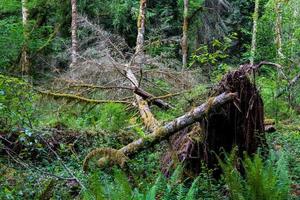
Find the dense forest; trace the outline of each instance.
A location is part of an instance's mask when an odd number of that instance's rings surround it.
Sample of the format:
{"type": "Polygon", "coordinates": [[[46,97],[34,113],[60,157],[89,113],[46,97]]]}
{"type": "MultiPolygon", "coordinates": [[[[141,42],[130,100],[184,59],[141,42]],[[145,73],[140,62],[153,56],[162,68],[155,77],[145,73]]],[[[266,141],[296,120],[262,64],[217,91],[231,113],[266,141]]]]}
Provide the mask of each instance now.
{"type": "Polygon", "coordinates": [[[142,200],[183,200],[206,199],[259,200],[300,199],[300,0],[70,0],[0,0],[0,199],[29,199],[142,200]]]}

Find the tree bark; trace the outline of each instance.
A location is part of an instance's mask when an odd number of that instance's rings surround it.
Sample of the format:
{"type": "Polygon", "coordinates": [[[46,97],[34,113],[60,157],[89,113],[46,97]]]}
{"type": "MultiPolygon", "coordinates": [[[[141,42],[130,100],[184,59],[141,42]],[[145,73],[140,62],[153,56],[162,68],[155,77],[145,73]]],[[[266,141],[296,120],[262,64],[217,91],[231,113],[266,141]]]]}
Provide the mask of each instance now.
{"type": "Polygon", "coordinates": [[[71,66],[74,66],[76,64],[77,60],[78,49],[77,32],[77,1],[75,0],[71,0],[72,14],[71,31],[72,44],[71,51],[71,66]]]}
{"type": "Polygon", "coordinates": [[[136,43],[135,59],[134,57],[135,64],[136,64],[140,65],[144,63],[143,61],[144,59],[144,42],[145,26],[146,10],[147,4],[147,0],[140,0],[139,17],[138,15],[137,25],[138,31],[136,43]]]}
{"type": "Polygon", "coordinates": [[[29,61],[28,48],[29,32],[28,23],[29,11],[27,5],[28,7],[28,0],[22,0],[22,16],[23,30],[24,42],[22,50],[20,63],[21,67],[21,70],[22,74],[28,74],[29,72],[29,65],[30,65],[29,61]]]}
{"type": "Polygon", "coordinates": [[[185,69],[187,67],[188,49],[188,25],[189,27],[188,20],[189,22],[188,18],[189,0],[184,0],[184,5],[183,22],[183,26],[182,30],[183,34],[182,39],[182,45],[181,43],[182,49],[182,69],[185,69]]]}
{"type": "Polygon", "coordinates": [[[257,24],[259,12],[259,0],[255,0],[255,8],[253,16],[253,29],[252,38],[251,51],[250,64],[253,65],[254,63],[255,54],[256,48],[256,40],[257,28],[257,24]]]}
{"type": "Polygon", "coordinates": [[[236,93],[223,93],[219,95],[210,99],[205,103],[199,106],[182,116],[177,118],[161,127],[156,128],[154,132],[129,144],[118,150],[122,152],[127,156],[129,156],[138,152],[142,149],[146,148],[163,140],[168,138],[173,134],[192,124],[201,119],[212,110],[214,110],[218,108],[224,104],[229,102],[233,100],[233,99],[237,97],[236,93]]]}

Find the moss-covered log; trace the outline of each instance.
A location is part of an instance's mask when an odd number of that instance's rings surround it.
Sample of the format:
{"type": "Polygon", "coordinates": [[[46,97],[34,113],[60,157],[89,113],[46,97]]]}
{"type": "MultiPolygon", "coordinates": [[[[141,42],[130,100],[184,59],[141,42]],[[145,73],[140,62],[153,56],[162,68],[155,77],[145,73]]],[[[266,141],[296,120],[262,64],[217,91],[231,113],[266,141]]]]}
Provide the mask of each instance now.
{"type": "MultiPolygon", "coordinates": [[[[156,128],[152,134],[147,135],[144,137],[130,143],[122,148],[118,150],[120,154],[127,157],[139,152],[144,149],[157,143],[165,139],[168,139],[171,135],[198,121],[207,115],[213,110],[215,110],[227,103],[232,101],[237,97],[237,93],[223,93],[215,97],[210,98],[207,102],[194,109],[182,116],[177,118],[170,122],[162,126],[156,128]]],[[[93,157],[89,155],[95,156],[97,151],[100,149],[96,149],[88,154],[87,159],[86,158],[83,165],[86,170],[89,160],[93,157]]],[[[102,158],[98,162],[101,168],[103,163],[108,163],[103,160],[109,159],[106,157],[102,158]]],[[[114,160],[112,163],[117,163],[119,162],[114,160]]],[[[116,158],[111,158],[114,159],[116,158]]]]}

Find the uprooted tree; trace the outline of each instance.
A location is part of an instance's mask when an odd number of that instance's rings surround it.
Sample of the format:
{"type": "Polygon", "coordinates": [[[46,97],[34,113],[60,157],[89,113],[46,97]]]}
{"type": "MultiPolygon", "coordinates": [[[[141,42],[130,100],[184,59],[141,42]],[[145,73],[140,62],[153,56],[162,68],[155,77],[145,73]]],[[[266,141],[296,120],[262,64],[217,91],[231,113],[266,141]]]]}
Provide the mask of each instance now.
{"type": "MultiPolygon", "coordinates": [[[[273,65],[278,68],[281,67],[273,63],[263,62],[257,65],[250,64],[242,65],[238,70],[228,73],[222,80],[217,87],[212,90],[207,102],[193,109],[184,115],[173,120],[168,123],[162,124],[157,120],[151,111],[149,104],[152,103],[162,108],[171,108],[171,106],[160,98],[154,96],[141,88],[141,84],[143,69],[142,67],[145,61],[145,56],[143,52],[145,27],[146,0],[140,0],[140,13],[138,19],[138,33],[135,52],[130,61],[125,64],[121,64],[127,61],[125,57],[115,44],[111,42],[109,37],[105,39],[123,60],[119,61],[110,56],[108,56],[114,69],[127,80],[127,85],[107,87],[94,85],[77,83],[72,86],[105,89],[125,89],[133,92],[135,103],[132,104],[138,108],[142,120],[149,134],[139,139],[132,142],[118,150],[110,148],[99,148],[92,151],[86,156],[83,166],[85,171],[88,169],[89,161],[95,157],[100,157],[98,161],[99,167],[103,167],[109,164],[117,164],[121,166],[125,164],[127,159],[140,151],[164,140],[170,139],[170,148],[163,157],[162,162],[162,171],[168,176],[169,170],[177,163],[183,163],[188,170],[193,173],[198,173],[202,161],[206,162],[211,168],[218,162],[213,153],[219,153],[222,147],[225,151],[230,151],[234,146],[238,146],[240,152],[246,151],[250,154],[255,152],[259,146],[264,144],[264,111],[263,102],[257,89],[254,83],[250,81],[249,74],[256,70],[262,65],[273,65]],[[140,76],[138,79],[135,72],[140,72],[140,76]]],[[[71,94],[62,94],[50,92],[43,92],[41,93],[58,97],[71,98],[91,103],[106,103],[110,102],[125,103],[131,103],[126,100],[96,100],[84,98],[82,96],[71,94]]]]}
{"type": "Polygon", "coordinates": [[[194,173],[199,173],[200,167],[202,161],[206,162],[211,168],[218,162],[214,154],[219,153],[222,148],[226,151],[230,151],[234,146],[238,146],[241,153],[245,151],[250,154],[255,153],[258,147],[265,144],[264,129],[264,109],[262,99],[254,83],[251,82],[248,74],[258,69],[261,65],[270,63],[263,62],[255,66],[247,64],[242,66],[238,69],[225,75],[217,87],[210,92],[212,96],[203,104],[193,109],[184,115],[173,120],[163,125],[156,127],[152,133],[130,143],[119,150],[104,148],[95,149],[88,154],[85,159],[83,164],[84,170],[87,170],[89,162],[92,158],[100,156],[98,163],[98,167],[103,167],[109,164],[118,164],[122,167],[127,159],[131,156],[150,146],[162,141],[170,138],[170,150],[163,156],[162,163],[162,170],[167,176],[170,170],[178,161],[184,164],[187,170],[194,173]]]}

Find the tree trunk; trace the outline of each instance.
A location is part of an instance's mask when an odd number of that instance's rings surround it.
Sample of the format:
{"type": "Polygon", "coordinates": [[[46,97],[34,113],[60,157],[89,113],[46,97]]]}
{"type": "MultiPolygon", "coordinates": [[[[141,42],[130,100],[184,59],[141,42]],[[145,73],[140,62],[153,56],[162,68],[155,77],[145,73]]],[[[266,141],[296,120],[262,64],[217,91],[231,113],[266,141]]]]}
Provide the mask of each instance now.
{"type": "MultiPolygon", "coordinates": [[[[144,58],[144,43],[145,25],[146,9],[147,1],[145,0],[140,0],[140,6],[139,15],[137,23],[138,33],[137,35],[136,48],[135,54],[133,59],[133,63],[137,65],[142,69],[143,62],[144,58]]],[[[136,94],[135,96],[139,109],[141,117],[144,123],[146,128],[150,131],[154,131],[157,126],[158,126],[158,122],[153,115],[147,102],[140,96],[136,94]]],[[[129,66],[126,70],[126,74],[127,78],[131,81],[131,83],[134,88],[138,88],[139,87],[139,83],[137,79],[132,71],[129,66]]]]}
{"type": "Polygon", "coordinates": [[[188,49],[188,25],[189,27],[188,20],[188,14],[189,4],[189,0],[184,0],[184,6],[183,21],[183,25],[182,32],[183,30],[182,42],[181,47],[182,45],[182,69],[185,69],[187,67],[188,49]]]}
{"type": "Polygon", "coordinates": [[[275,36],[276,34],[275,42],[277,50],[277,53],[278,59],[283,59],[284,57],[284,55],[282,51],[282,26],[281,28],[282,23],[281,8],[281,4],[280,0],[276,0],[275,5],[276,22],[275,23],[275,36]]]}
{"type": "Polygon", "coordinates": [[[20,63],[21,67],[21,70],[22,74],[28,74],[29,72],[29,68],[30,62],[29,64],[28,46],[29,34],[28,21],[29,11],[27,5],[28,7],[28,0],[22,0],[22,18],[23,28],[24,42],[22,50],[20,63]]]}
{"type": "Polygon", "coordinates": [[[75,0],[71,0],[72,12],[71,32],[72,41],[71,56],[71,66],[74,66],[76,64],[77,60],[78,49],[77,32],[77,1],[75,0]]]}
{"type": "Polygon", "coordinates": [[[140,0],[140,5],[139,14],[137,22],[138,34],[137,33],[136,48],[134,61],[134,63],[139,65],[143,64],[144,56],[144,41],[145,27],[146,9],[147,4],[147,0],[140,0]]]}
{"type": "Polygon", "coordinates": [[[250,64],[253,65],[254,63],[256,47],[256,40],[257,28],[257,24],[259,12],[259,0],[255,0],[255,8],[253,16],[253,27],[252,40],[251,51],[250,64]]]}

